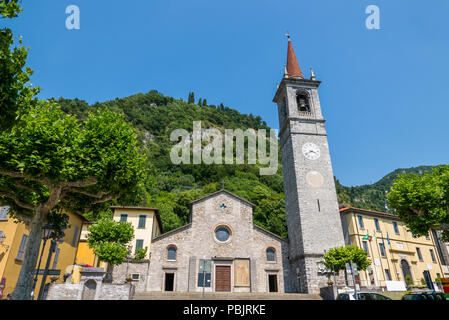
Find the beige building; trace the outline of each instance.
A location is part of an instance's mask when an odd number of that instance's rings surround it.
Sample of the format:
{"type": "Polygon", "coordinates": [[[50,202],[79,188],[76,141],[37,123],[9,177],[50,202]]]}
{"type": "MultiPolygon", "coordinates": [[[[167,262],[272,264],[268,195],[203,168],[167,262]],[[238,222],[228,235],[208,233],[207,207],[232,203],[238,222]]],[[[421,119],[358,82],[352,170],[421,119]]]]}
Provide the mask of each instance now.
{"type": "Polygon", "coordinates": [[[116,221],[130,222],[134,229],[134,238],[129,245],[133,254],[135,254],[138,248],[148,248],[147,253],[150,254],[152,239],[156,237],[162,233],[162,224],[158,209],[154,208],[124,206],[123,206],[112,206],[111,208],[113,212],[113,219],[116,221]]]}
{"type": "MultiPolygon", "coordinates": [[[[147,253],[147,259],[150,252],[152,239],[162,233],[162,224],[158,209],[154,208],[121,206],[112,206],[111,209],[113,212],[113,219],[116,221],[130,222],[134,229],[134,239],[130,242],[131,254],[135,254],[137,248],[148,248],[147,253]]],[[[82,230],[76,260],[76,264],[86,264],[95,267],[100,267],[105,268],[106,264],[98,260],[98,257],[95,256],[92,249],[88,247],[87,238],[88,232],[88,228],[92,223],[84,225],[82,230]]]]}
{"type": "Polygon", "coordinates": [[[341,208],[340,212],[346,245],[352,245],[364,249],[372,263],[366,271],[359,271],[360,286],[386,288],[386,281],[405,281],[407,275],[411,275],[414,285],[419,285],[425,282],[430,286],[438,278],[444,277],[440,254],[434,238],[434,233],[416,238],[407,230],[405,225],[396,215],[387,213],[355,208],[341,208]]]}

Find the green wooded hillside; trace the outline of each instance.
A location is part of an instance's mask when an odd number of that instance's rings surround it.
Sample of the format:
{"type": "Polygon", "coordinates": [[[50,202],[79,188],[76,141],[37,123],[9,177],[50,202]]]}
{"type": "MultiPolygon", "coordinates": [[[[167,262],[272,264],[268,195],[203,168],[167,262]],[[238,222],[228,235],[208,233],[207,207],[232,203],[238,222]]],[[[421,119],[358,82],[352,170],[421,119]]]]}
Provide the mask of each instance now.
{"type": "MultiPolygon", "coordinates": [[[[213,127],[220,129],[270,129],[260,116],[246,115],[223,105],[207,105],[206,99],[200,99],[196,104],[193,92],[188,94],[188,102],[163,95],[155,90],[144,94],[140,93],[132,96],[90,105],[84,101],[77,99],[72,100],[61,98],[57,100],[65,112],[76,115],[80,119],[86,118],[88,112],[103,106],[124,114],[127,120],[135,127],[142,142],[142,150],[146,154],[148,171],[145,184],[141,189],[141,194],[131,200],[121,200],[121,205],[142,205],[160,208],[163,226],[166,231],[180,226],[188,222],[189,203],[193,200],[221,189],[221,181],[225,181],[226,189],[256,204],[254,215],[254,222],[264,228],[283,237],[287,237],[284,195],[283,191],[282,170],[280,164],[277,174],[270,176],[259,176],[259,165],[172,165],[169,156],[170,150],[174,143],[169,138],[172,130],[180,128],[192,131],[192,122],[202,120],[202,128],[213,127]]],[[[355,187],[344,187],[337,181],[337,191],[340,204],[381,211],[385,209],[385,194],[395,177],[401,172],[421,172],[432,167],[421,167],[410,169],[399,169],[389,174],[375,184],[355,187]]]]}

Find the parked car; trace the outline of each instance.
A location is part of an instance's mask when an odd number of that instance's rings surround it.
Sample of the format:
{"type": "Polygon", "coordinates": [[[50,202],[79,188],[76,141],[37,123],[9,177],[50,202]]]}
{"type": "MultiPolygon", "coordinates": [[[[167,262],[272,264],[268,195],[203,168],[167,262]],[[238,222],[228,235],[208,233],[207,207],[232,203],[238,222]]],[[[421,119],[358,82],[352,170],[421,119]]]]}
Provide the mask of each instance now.
{"type": "Polygon", "coordinates": [[[432,292],[420,292],[405,294],[402,298],[402,300],[447,300],[445,295],[444,293],[431,291],[432,292]]]}
{"type": "Polygon", "coordinates": [[[385,296],[378,293],[370,292],[357,292],[357,296],[355,296],[354,292],[349,292],[347,293],[341,293],[337,296],[336,300],[393,300],[390,298],[385,296]]]}

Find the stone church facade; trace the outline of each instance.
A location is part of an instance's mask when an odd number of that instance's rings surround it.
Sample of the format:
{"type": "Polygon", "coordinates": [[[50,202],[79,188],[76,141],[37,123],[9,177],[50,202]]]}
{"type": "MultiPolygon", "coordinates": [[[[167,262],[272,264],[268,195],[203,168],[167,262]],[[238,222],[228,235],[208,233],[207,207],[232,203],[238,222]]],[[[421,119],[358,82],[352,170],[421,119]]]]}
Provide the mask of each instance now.
{"type": "Polygon", "coordinates": [[[148,291],[214,292],[291,292],[290,269],[288,258],[288,242],[276,235],[257,226],[253,222],[253,204],[223,189],[191,203],[189,224],[161,235],[153,239],[152,245],[148,287],[148,291]]]}

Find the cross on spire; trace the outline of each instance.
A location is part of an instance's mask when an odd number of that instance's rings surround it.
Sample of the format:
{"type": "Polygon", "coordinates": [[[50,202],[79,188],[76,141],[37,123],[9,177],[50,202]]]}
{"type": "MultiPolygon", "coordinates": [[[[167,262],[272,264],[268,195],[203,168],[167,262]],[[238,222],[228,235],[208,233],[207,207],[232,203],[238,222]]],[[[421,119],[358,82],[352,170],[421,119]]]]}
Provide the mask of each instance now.
{"type": "Polygon", "coordinates": [[[222,189],[225,189],[225,181],[223,180],[221,181],[222,187],[222,189]]]}

